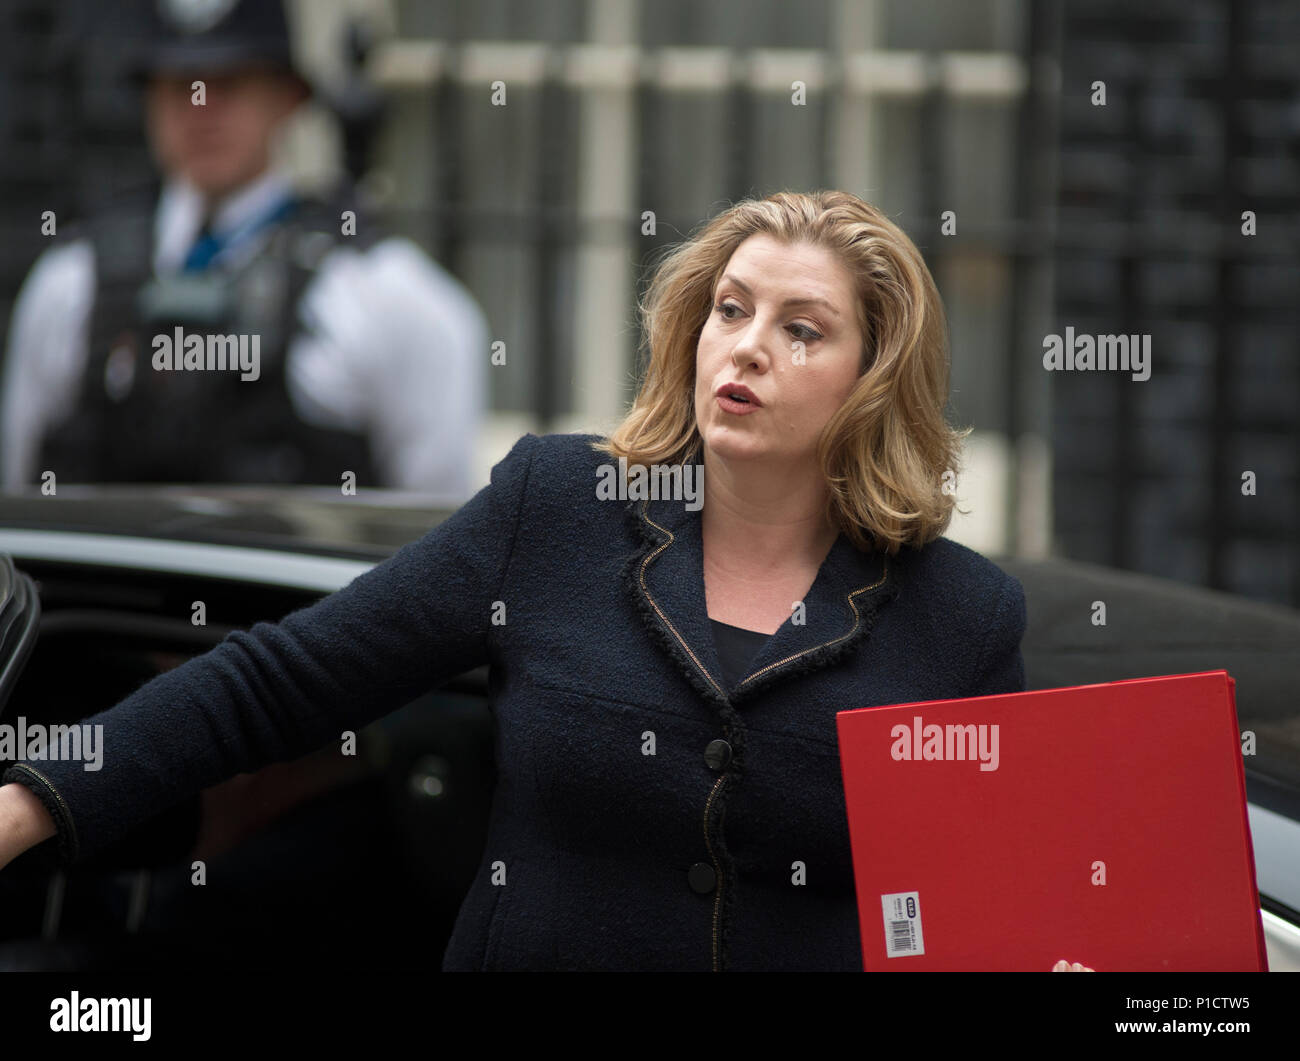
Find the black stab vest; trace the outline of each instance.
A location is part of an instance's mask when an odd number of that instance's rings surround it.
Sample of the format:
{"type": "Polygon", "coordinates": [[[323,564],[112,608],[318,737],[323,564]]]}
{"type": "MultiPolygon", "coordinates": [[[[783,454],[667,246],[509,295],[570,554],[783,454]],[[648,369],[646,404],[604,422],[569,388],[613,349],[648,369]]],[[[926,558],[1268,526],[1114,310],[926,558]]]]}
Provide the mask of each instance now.
{"type": "Polygon", "coordinates": [[[267,227],[264,244],[252,259],[230,270],[215,266],[201,273],[155,278],[152,267],[156,194],[123,202],[88,221],[79,233],[89,238],[95,257],[96,289],[86,365],[72,411],[60,424],[47,426],[39,451],[35,477],[50,469],[61,483],[265,483],[341,485],[345,471],[355,472],[357,486],[381,486],[366,433],[316,426],[298,418],[291,401],[285,373],[286,349],[299,328],[298,303],[323,256],[342,243],[364,250],[374,239],[341,234],[341,211],[354,207],[300,198],[287,217],[267,227]],[[240,370],[158,370],[153,367],[155,335],[175,336],[178,325],[185,336],[206,335],[258,335],[261,372],[256,380],[242,380],[240,370]]]}

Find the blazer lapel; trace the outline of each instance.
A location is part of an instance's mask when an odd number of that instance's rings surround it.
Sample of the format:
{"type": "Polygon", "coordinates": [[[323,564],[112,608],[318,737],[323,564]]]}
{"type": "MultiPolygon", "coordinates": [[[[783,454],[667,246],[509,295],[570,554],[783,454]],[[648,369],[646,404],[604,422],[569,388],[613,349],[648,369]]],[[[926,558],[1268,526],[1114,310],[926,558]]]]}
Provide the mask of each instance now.
{"type": "Polygon", "coordinates": [[[837,538],[804,599],[802,617],[793,611],[751,662],[748,672],[731,693],[733,703],[748,699],[777,682],[832,665],[856,651],[870,635],[878,611],[898,593],[895,565],[881,552],[862,554],[842,532],[837,538]]]}
{"type": "Polygon", "coordinates": [[[703,577],[701,526],[698,512],[689,512],[681,501],[645,500],[630,502],[627,515],[636,523],[642,543],[628,560],[624,585],[651,633],[696,689],[708,700],[724,705],[728,703],[708,616],[703,577]]]}
{"type": "Polygon", "coordinates": [[[627,515],[637,523],[642,544],[629,559],[624,584],[652,635],[697,690],[711,702],[728,705],[743,702],[782,679],[831,665],[857,649],[867,639],[877,612],[899,591],[893,563],[882,552],[862,553],[842,534],[838,537],[805,598],[803,615],[791,614],[750,664],[749,673],[732,688],[726,689],[713,639],[704,587],[700,512],[689,512],[680,501],[644,500],[629,503],[627,515]]]}

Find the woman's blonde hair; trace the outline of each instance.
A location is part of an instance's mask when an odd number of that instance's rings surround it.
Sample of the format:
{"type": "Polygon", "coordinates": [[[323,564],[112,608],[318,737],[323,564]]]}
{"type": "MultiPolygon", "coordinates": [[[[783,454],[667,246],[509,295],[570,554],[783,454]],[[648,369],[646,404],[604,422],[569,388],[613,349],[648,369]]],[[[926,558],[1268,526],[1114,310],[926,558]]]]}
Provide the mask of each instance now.
{"type": "Polygon", "coordinates": [[[828,496],[828,517],[860,550],[882,549],[894,556],[903,544],[919,546],[941,535],[950,522],[955,499],[950,491],[959,470],[962,442],[972,429],[956,430],[944,419],[949,383],[949,356],[943,307],[930,273],[913,242],[879,210],[849,193],[834,190],[805,193],[782,191],[763,199],[741,201],[701,226],[688,240],[673,247],[658,263],[639,309],[649,366],[632,408],[609,438],[593,444],[597,450],[638,465],[680,464],[697,458],[701,441],[694,412],[696,348],[711,309],[716,286],[736,248],[749,237],[763,232],[785,243],[807,243],[827,248],[843,261],[857,281],[859,323],[864,340],[862,374],[844,403],[828,422],[817,445],[828,496]]]}

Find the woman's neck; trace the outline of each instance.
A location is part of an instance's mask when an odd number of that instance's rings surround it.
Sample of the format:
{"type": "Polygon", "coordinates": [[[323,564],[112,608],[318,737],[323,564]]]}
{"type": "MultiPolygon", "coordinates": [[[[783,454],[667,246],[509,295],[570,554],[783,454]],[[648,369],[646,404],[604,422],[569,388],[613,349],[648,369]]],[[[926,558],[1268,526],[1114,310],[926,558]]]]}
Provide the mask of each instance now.
{"type": "Polygon", "coordinates": [[[719,567],[742,569],[751,575],[765,570],[788,570],[794,567],[818,569],[837,538],[839,532],[825,517],[825,491],[819,470],[796,470],[769,466],[759,460],[727,463],[706,458],[702,520],[702,538],[706,555],[719,567]]]}

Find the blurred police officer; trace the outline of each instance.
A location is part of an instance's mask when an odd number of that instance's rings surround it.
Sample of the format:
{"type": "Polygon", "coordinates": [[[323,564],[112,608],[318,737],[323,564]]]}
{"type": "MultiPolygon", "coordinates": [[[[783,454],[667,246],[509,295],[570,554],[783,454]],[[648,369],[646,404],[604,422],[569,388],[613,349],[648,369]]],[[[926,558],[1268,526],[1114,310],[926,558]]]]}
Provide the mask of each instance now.
{"type": "Polygon", "coordinates": [[[3,395],[3,486],[9,490],[36,482],[49,470],[62,482],[218,482],[339,484],[352,471],[358,485],[424,490],[457,501],[472,493],[472,455],[483,404],[482,354],[488,344],[484,316],[464,287],[404,238],[373,239],[373,229],[345,198],[325,203],[299,194],[272,160],[276,132],[312,91],[294,63],[281,0],[158,0],[138,71],[145,82],[148,137],[164,180],[138,201],[122,200],[43,253],[20,291],[11,328],[3,395]],[[155,368],[159,343],[194,336],[257,338],[258,373],[155,368]]]}

